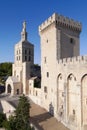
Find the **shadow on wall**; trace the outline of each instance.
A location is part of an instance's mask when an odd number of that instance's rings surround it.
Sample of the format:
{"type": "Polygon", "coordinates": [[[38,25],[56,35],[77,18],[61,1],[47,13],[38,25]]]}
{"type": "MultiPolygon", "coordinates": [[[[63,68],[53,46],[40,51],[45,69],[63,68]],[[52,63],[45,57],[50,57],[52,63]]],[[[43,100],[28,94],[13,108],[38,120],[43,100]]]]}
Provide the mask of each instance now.
{"type": "Polygon", "coordinates": [[[49,112],[53,117],[54,115],[54,108],[52,104],[52,101],[49,105],[49,112]]]}

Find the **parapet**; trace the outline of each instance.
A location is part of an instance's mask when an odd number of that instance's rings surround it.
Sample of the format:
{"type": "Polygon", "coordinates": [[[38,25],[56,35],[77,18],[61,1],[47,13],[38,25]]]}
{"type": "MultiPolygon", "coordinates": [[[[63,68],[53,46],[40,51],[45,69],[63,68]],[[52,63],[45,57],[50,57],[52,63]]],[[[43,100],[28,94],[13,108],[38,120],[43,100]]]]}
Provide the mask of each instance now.
{"type": "Polygon", "coordinates": [[[77,30],[77,31],[81,32],[82,28],[82,24],[80,22],[74,21],[74,20],[67,17],[65,17],[56,13],[55,13],[44,22],[39,26],[39,32],[43,31],[44,29],[53,23],[54,23],[60,26],[67,27],[71,29],[77,30]]]}
{"type": "Polygon", "coordinates": [[[58,60],[58,64],[64,64],[62,65],[69,64],[82,63],[87,63],[87,55],[83,56],[79,56],[75,57],[70,58],[72,57],[60,59],[58,60]]]}

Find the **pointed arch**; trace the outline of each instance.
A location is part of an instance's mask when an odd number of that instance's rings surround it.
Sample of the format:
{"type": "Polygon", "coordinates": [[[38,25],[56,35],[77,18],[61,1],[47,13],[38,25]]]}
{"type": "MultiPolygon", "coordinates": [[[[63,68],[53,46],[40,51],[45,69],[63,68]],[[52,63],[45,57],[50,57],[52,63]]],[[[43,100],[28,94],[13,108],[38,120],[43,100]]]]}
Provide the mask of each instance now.
{"type": "Polygon", "coordinates": [[[73,78],[76,82],[76,78],[73,73],[72,73],[68,75],[67,80],[67,81],[72,79],[73,78]]]}
{"type": "Polygon", "coordinates": [[[75,78],[74,73],[73,75],[72,73],[68,75],[67,80],[67,118],[68,118],[70,122],[75,122],[76,120],[76,110],[77,106],[76,99],[78,99],[78,96],[77,98],[78,94],[76,92],[76,82],[77,84],[76,80],[76,76],[75,78]]]}
{"type": "Polygon", "coordinates": [[[57,110],[59,118],[61,117],[61,119],[64,115],[64,94],[63,96],[64,90],[64,78],[62,74],[60,74],[62,73],[58,74],[57,79],[57,110]]]}

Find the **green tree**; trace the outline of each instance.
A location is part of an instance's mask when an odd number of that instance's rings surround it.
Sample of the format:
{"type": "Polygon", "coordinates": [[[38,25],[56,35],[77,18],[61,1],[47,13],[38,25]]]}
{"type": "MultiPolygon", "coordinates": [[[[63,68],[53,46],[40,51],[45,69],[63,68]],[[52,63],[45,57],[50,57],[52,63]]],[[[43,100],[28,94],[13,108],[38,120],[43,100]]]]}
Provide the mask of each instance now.
{"type": "Polygon", "coordinates": [[[30,130],[30,125],[29,121],[30,113],[30,104],[28,98],[27,100],[27,96],[26,98],[24,94],[23,96],[20,97],[19,102],[17,108],[15,112],[16,118],[16,128],[19,130],[19,129],[22,130],[30,130]]]}
{"type": "Polygon", "coordinates": [[[12,75],[12,63],[8,62],[4,62],[6,63],[0,63],[0,83],[3,84],[4,84],[7,78],[7,77],[12,75]]]}
{"type": "Polygon", "coordinates": [[[2,113],[0,113],[0,127],[3,127],[3,123],[6,119],[6,115],[2,113]]]}
{"type": "Polygon", "coordinates": [[[8,76],[12,75],[12,63],[8,62],[4,62],[6,63],[0,63],[0,76],[8,76]]]}
{"type": "Polygon", "coordinates": [[[10,116],[9,119],[10,120],[4,120],[3,125],[4,128],[6,128],[6,130],[17,130],[15,126],[16,126],[16,118],[14,116],[10,116]]]}
{"type": "Polygon", "coordinates": [[[34,128],[31,128],[29,120],[30,116],[30,104],[28,98],[24,95],[22,96],[20,96],[18,105],[15,112],[15,116],[11,116],[7,122],[6,120],[3,124],[4,127],[8,130],[34,130],[34,128]]]}

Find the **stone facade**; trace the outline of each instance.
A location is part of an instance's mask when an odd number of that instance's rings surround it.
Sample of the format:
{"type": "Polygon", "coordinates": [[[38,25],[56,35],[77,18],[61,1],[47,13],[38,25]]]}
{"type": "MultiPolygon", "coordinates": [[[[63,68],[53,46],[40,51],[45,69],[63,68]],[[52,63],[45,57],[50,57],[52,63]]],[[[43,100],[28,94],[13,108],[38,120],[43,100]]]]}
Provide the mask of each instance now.
{"type": "Polygon", "coordinates": [[[79,44],[79,40],[80,34],[82,27],[81,23],[75,21],[66,17],[56,14],[54,14],[39,26],[39,32],[41,40],[41,74],[42,78],[41,87],[41,93],[42,97],[41,106],[45,108],[46,109],[60,121],[64,124],[71,130],[86,130],[87,128],[87,115],[86,117],[87,111],[87,90],[86,86],[87,78],[87,56],[79,56],[79,48],[80,48],[79,44]]]}
{"type": "Polygon", "coordinates": [[[82,29],[82,24],[66,17],[54,13],[51,17],[50,17],[43,23],[39,26],[39,32],[41,40],[41,88],[36,88],[35,83],[35,82],[39,80],[37,75],[40,75],[40,73],[36,72],[34,66],[33,68],[34,62],[34,46],[29,42],[27,40],[26,24],[24,21],[23,25],[23,29],[21,35],[21,41],[15,45],[15,62],[13,65],[13,72],[12,77],[9,77],[6,82],[6,93],[11,92],[11,95],[17,94],[19,89],[19,94],[23,93],[29,95],[30,98],[36,103],[43,107],[47,110],[61,122],[67,127],[71,130],[87,130],[87,86],[86,88],[87,80],[87,56],[79,56],[80,46],[80,33],[82,29]],[[9,89],[9,84],[11,87],[11,89],[9,89]]]}

